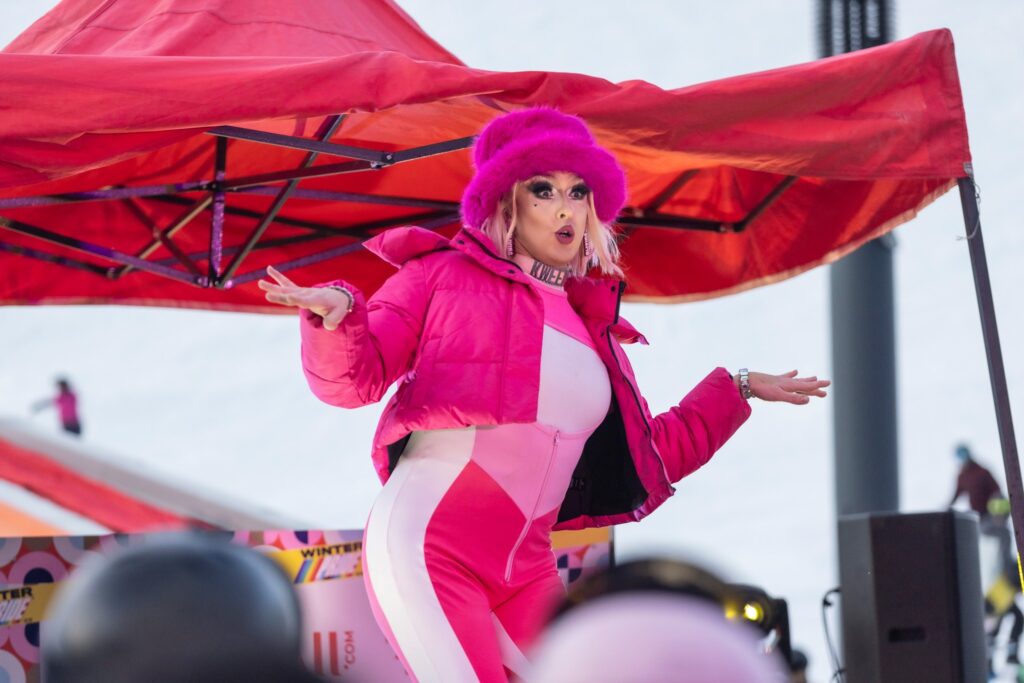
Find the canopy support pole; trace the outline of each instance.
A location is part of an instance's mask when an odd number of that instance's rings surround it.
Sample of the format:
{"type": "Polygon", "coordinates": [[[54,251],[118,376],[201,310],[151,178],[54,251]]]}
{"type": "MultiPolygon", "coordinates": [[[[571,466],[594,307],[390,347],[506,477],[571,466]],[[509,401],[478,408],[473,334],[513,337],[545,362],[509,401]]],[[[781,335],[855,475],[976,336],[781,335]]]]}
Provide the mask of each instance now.
{"type": "Polygon", "coordinates": [[[736,233],[743,232],[755,221],[798,180],[798,176],[787,176],[781,181],[740,221],[734,223],[690,218],[657,212],[658,208],[668,201],[687,182],[697,174],[698,170],[694,169],[681,174],[648,205],[639,209],[626,208],[623,214],[616,219],[617,223],[626,227],[622,234],[623,239],[629,237],[638,226],[689,229],[721,233],[736,233]]]}
{"type": "MultiPolygon", "coordinates": [[[[376,195],[315,189],[297,188],[289,195],[296,199],[357,203],[366,204],[442,210],[459,210],[459,202],[440,201],[384,195],[376,195]]],[[[255,186],[233,190],[235,194],[270,195],[276,196],[279,190],[271,186],[255,186]]]]}
{"type": "Polygon", "coordinates": [[[969,175],[958,180],[959,188],[971,263],[996,414],[997,425],[1011,510],[1011,515],[1018,552],[1024,548],[1024,490],[1009,401],[1008,391],[982,234],[979,210],[973,177],[973,171],[968,163],[965,169],[969,175]]]}
{"type": "Polygon", "coordinates": [[[324,177],[379,169],[373,163],[359,160],[320,165],[304,169],[289,169],[248,176],[229,180],[224,183],[224,189],[230,191],[260,185],[297,179],[324,177]]]}
{"type": "Polygon", "coordinates": [[[639,217],[631,216],[627,213],[621,215],[615,219],[615,223],[630,227],[630,233],[637,227],[648,227],[695,230],[708,232],[723,233],[730,231],[728,225],[721,222],[659,214],[655,215],[646,215],[639,217]]]}
{"type": "Polygon", "coordinates": [[[264,144],[361,160],[368,163],[374,169],[402,162],[468,148],[473,144],[475,136],[465,137],[398,151],[374,150],[328,142],[329,136],[314,140],[233,126],[221,126],[207,131],[208,134],[215,135],[218,139],[233,138],[264,144]]]}
{"type": "MultiPolygon", "coordinates": [[[[326,232],[339,229],[337,227],[315,222],[278,216],[275,222],[279,224],[309,230],[326,232]]],[[[225,215],[257,219],[261,217],[262,213],[257,211],[240,207],[225,205],[225,215]]],[[[149,197],[150,200],[174,205],[185,206],[192,204],[190,199],[173,195],[149,197]]]]}
{"type": "MultiPolygon", "coordinates": [[[[321,153],[348,158],[377,162],[383,161],[384,152],[327,142],[330,135],[322,136],[323,126],[313,140],[300,137],[272,133],[228,125],[212,129],[206,132],[220,139],[231,138],[310,152],[316,157],[321,153]]],[[[334,115],[325,119],[325,123],[330,127],[332,119],[335,128],[343,115],[334,115]]]]}
{"type": "MultiPolygon", "coordinates": [[[[199,268],[173,241],[173,236],[204,211],[213,202],[212,197],[208,196],[198,201],[180,216],[167,228],[160,230],[152,222],[138,204],[137,198],[130,198],[126,200],[129,207],[140,220],[149,224],[155,238],[144,248],[136,254],[137,258],[146,259],[161,245],[168,249],[186,269],[198,278],[203,275],[199,268]]],[[[133,270],[133,266],[125,265],[111,275],[111,279],[117,280],[133,270]]]]}
{"type": "Polygon", "coordinates": [[[195,277],[169,267],[132,256],[116,250],[69,237],[32,225],[0,216],[0,228],[4,228],[81,252],[106,259],[122,265],[131,265],[137,269],[148,272],[192,285],[202,284],[195,277]]]}
{"type": "Polygon", "coordinates": [[[218,282],[223,254],[223,244],[225,192],[224,183],[226,173],[227,151],[227,139],[219,136],[216,141],[214,179],[212,194],[212,203],[209,258],[208,263],[208,282],[212,284],[218,282]]]}
{"type": "MultiPolygon", "coordinates": [[[[217,278],[214,284],[219,287],[223,287],[223,282],[231,279],[250,252],[283,207],[299,183],[299,179],[291,179],[278,192],[271,205],[250,234],[242,248],[235,256],[223,274],[217,278]]],[[[324,141],[329,140],[345,118],[342,114],[326,118],[315,136],[318,141],[324,141]]],[[[310,150],[298,168],[303,169],[309,168],[319,156],[319,152],[310,150]]]]}
{"type": "Polygon", "coordinates": [[[642,209],[646,213],[657,213],[663,205],[675,196],[677,192],[695,176],[699,173],[699,169],[689,169],[680,174],[657,196],[642,209]]]}
{"type": "Polygon", "coordinates": [[[734,232],[741,232],[745,230],[759,217],[790,187],[795,183],[798,178],[797,176],[787,176],[784,180],[779,183],[772,191],[767,194],[757,206],[752,209],[748,215],[734,226],[734,232]]]}
{"type": "Polygon", "coordinates": [[[0,241],[0,250],[10,253],[78,270],[86,271],[104,278],[108,278],[111,269],[75,259],[33,249],[0,241]]]}
{"type": "Polygon", "coordinates": [[[165,184],[149,186],[109,188],[93,191],[0,199],[0,210],[15,208],[28,208],[82,202],[121,200],[136,197],[157,197],[197,191],[207,191],[211,188],[209,181],[191,181],[174,184],[165,184]]]}
{"type": "MultiPolygon", "coordinates": [[[[361,238],[358,242],[319,252],[287,262],[278,264],[274,267],[282,272],[320,262],[341,256],[361,248],[363,243],[370,237],[368,235],[361,238]]],[[[430,219],[416,221],[417,227],[433,230],[449,225],[459,220],[460,216],[457,212],[442,214],[430,219]]],[[[238,276],[232,280],[225,282],[224,287],[229,288],[255,280],[266,276],[266,268],[262,268],[238,276]]]]}

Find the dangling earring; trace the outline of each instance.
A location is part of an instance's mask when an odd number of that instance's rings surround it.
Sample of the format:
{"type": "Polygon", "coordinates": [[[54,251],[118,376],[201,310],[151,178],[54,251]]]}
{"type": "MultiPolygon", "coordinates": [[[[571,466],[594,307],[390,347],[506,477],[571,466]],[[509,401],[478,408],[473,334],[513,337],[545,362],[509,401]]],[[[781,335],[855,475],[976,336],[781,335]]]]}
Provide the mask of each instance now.
{"type": "Polygon", "coordinates": [[[502,213],[505,225],[506,239],[505,255],[507,259],[512,259],[515,253],[514,244],[514,229],[510,230],[512,219],[512,213],[509,208],[505,208],[502,213]]]}
{"type": "Polygon", "coordinates": [[[588,233],[585,233],[582,242],[584,254],[585,262],[589,264],[594,254],[595,249],[593,244],[590,238],[588,233]]]}

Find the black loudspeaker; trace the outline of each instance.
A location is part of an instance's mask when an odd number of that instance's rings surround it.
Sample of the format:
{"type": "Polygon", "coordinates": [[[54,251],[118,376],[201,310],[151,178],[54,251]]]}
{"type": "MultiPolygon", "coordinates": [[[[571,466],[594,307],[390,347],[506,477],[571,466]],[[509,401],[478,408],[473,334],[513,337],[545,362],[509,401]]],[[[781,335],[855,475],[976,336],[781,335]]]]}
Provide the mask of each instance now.
{"type": "Polygon", "coordinates": [[[951,512],[914,514],[865,514],[844,516],[839,519],[839,544],[843,651],[847,683],[985,683],[987,674],[978,544],[978,522],[974,513],[951,512]]]}

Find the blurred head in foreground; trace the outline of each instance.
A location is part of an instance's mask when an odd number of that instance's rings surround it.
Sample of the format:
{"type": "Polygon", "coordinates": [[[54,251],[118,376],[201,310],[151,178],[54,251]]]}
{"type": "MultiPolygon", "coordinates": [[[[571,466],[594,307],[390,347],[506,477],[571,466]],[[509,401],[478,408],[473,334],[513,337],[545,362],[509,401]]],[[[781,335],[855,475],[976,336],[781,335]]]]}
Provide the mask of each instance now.
{"type": "Polygon", "coordinates": [[[725,608],[730,602],[730,586],[713,574],[689,563],[664,559],[630,561],[609,571],[588,577],[574,587],[533,653],[533,683],[777,683],[788,680],[777,655],[764,655],[759,640],[762,634],[748,624],[727,619],[725,608]]]}
{"type": "Polygon", "coordinates": [[[700,598],[645,592],[610,595],[574,609],[553,625],[534,654],[533,683],[743,683],[777,683],[788,680],[774,658],[759,654],[756,634],[750,627],[728,621],[716,606],[700,598]]]}
{"type": "Polygon", "coordinates": [[[58,594],[42,628],[42,678],[49,683],[195,682],[243,680],[252,681],[314,681],[300,666],[300,608],[292,588],[275,563],[257,552],[202,534],[171,534],[149,540],[146,544],[82,565],[58,594]]]}

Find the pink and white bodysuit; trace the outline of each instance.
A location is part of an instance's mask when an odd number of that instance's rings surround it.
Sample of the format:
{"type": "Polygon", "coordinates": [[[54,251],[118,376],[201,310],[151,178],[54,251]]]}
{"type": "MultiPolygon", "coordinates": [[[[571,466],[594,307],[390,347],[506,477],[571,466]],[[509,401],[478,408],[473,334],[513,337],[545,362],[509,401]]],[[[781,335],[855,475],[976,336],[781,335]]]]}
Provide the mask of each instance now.
{"type": "Polygon", "coordinates": [[[534,282],[545,303],[537,422],[414,432],[371,512],[365,532],[364,570],[376,618],[410,674],[419,682],[508,681],[507,671],[525,675],[524,651],[542,627],[546,609],[564,593],[550,544],[550,534],[586,440],[606,417],[612,397],[608,374],[588,333],[561,289],[534,282]]]}

